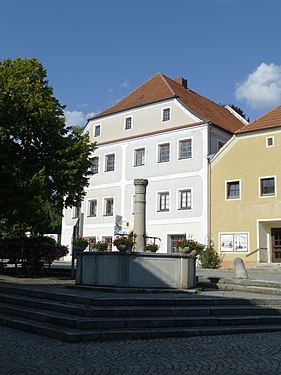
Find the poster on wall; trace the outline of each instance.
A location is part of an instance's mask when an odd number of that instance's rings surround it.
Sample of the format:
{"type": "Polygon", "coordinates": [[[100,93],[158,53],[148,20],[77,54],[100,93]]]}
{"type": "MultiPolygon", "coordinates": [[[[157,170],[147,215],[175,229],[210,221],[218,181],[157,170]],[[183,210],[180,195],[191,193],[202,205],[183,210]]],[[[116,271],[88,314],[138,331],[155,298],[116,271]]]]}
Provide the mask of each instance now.
{"type": "Polygon", "coordinates": [[[246,233],[236,233],[234,234],[221,234],[220,237],[220,251],[223,252],[247,252],[248,250],[248,234],[246,233]]]}

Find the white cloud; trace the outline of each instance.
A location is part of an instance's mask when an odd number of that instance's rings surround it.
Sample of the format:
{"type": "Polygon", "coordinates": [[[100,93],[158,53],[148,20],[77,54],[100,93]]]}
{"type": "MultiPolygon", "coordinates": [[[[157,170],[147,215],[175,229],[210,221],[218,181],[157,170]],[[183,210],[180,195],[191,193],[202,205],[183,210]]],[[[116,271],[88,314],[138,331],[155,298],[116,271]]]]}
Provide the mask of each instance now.
{"type": "Polygon", "coordinates": [[[96,112],[90,112],[88,113],[87,113],[85,117],[86,117],[86,121],[87,120],[93,117],[98,113],[96,112]]]}
{"type": "Polygon", "coordinates": [[[129,87],[129,83],[127,79],[123,79],[125,80],[121,83],[121,87],[124,88],[128,88],[129,87]]]}
{"type": "Polygon", "coordinates": [[[76,126],[83,127],[86,125],[87,121],[88,118],[92,117],[97,113],[93,112],[92,112],[85,114],[81,111],[65,111],[66,123],[67,126],[76,126]]]}
{"type": "Polygon", "coordinates": [[[273,106],[281,102],[281,67],[280,65],[261,63],[254,72],[250,73],[245,81],[236,85],[235,96],[237,100],[246,100],[248,105],[256,109],[261,109],[265,107],[273,106]]]}
{"type": "Polygon", "coordinates": [[[78,106],[77,104],[77,108],[81,109],[79,108],[83,109],[81,108],[85,108],[89,105],[87,104],[79,104],[78,106]]]}

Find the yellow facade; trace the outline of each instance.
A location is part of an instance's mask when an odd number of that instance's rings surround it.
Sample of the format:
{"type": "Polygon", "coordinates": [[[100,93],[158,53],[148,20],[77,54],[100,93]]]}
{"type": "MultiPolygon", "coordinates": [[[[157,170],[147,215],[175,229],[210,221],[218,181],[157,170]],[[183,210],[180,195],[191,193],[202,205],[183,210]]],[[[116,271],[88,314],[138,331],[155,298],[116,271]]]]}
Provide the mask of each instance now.
{"type": "Polygon", "coordinates": [[[214,244],[214,248],[223,256],[223,267],[233,268],[233,262],[236,257],[241,257],[247,266],[259,263],[281,262],[281,165],[281,128],[254,131],[234,136],[212,160],[210,164],[210,195],[209,199],[210,209],[209,235],[214,244]],[[280,247],[280,253],[276,250],[279,241],[280,247]]]}

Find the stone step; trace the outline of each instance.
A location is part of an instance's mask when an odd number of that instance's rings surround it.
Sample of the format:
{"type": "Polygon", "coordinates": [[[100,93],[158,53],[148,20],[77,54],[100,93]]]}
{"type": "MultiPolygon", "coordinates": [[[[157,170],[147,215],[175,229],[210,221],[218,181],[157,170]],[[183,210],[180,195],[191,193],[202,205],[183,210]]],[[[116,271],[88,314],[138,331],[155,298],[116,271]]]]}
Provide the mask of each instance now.
{"type": "Polygon", "coordinates": [[[275,323],[281,324],[281,317],[280,310],[258,309],[257,315],[243,315],[244,311],[240,311],[241,315],[238,315],[238,310],[236,315],[216,315],[213,310],[209,310],[209,315],[198,316],[194,310],[192,316],[187,315],[161,317],[157,316],[139,317],[140,316],[108,317],[101,316],[93,318],[80,317],[73,315],[42,310],[33,310],[35,309],[5,304],[1,304],[0,309],[0,314],[8,316],[19,317],[38,322],[48,323],[65,327],[75,328],[83,330],[93,329],[102,330],[122,329],[146,327],[190,327],[230,325],[253,324],[271,324],[275,323]]]}
{"type": "Polygon", "coordinates": [[[85,293],[75,290],[76,294],[67,292],[63,290],[54,291],[13,285],[4,285],[0,283],[0,324],[10,327],[52,337],[69,342],[100,340],[135,339],[163,337],[172,337],[249,332],[263,332],[275,330],[281,330],[281,299],[245,299],[210,297],[191,295],[155,295],[143,296],[139,294],[132,296],[117,296],[112,293],[98,297],[97,294],[85,293]]]}
{"type": "MultiPolygon", "coordinates": [[[[56,301],[24,296],[10,295],[6,293],[0,293],[0,300],[2,304],[6,304],[39,310],[51,311],[61,313],[87,317],[148,317],[191,316],[244,315],[254,314],[257,315],[263,313],[264,307],[258,305],[259,301],[238,300],[240,305],[235,298],[230,300],[219,298],[221,299],[212,298],[187,300],[185,305],[181,304],[185,301],[180,300],[180,305],[170,305],[171,301],[167,300],[167,305],[158,305],[158,300],[156,300],[156,305],[152,305],[153,300],[150,300],[151,305],[147,306],[138,304],[140,301],[134,306],[131,301],[126,307],[125,305],[117,306],[113,303],[112,307],[108,305],[109,300],[106,300],[105,306],[100,306],[100,300],[98,306],[56,301]],[[198,303],[202,301],[202,305],[198,303]]],[[[268,309],[268,313],[275,314],[280,310],[276,308],[268,309]]]]}
{"type": "Polygon", "coordinates": [[[231,334],[264,332],[281,331],[281,324],[248,324],[233,326],[235,325],[229,325],[201,327],[163,327],[151,329],[151,328],[141,328],[119,330],[115,329],[110,331],[96,330],[92,330],[82,331],[76,328],[61,327],[45,322],[37,322],[19,317],[11,317],[7,315],[1,314],[0,319],[0,324],[12,328],[32,333],[50,337],[68,342],[104,341],[107,340],[144,339],[149,339],[175,337],[183,337],[209,335],[214,335],[231,334]]]}
{"type": "Polygon", "coordinates": [[[160,294],[161,295],[146,297],[115,297],[112,293],[107,297],[80,296],[76,294],[67,294],[62,291],[61,293],[56,293],[48,291],[24,288],[20,287],[4,287],[0,285],[0,296],[10,295],[9,296],[15,295],[18,298],[22,297],[23,300],[29,298],[36,298],[36,300],[63,302],[67,303],[100,306],[128,306],[132,305],[137,306],[176,306],[199,305],[229,305],[234,304],[245,305],[249,303],[249,300],[245,299],[229,298],[203,297],[191,295],[187,296],[179,296],[171,298],[170,296],[166,297],[160,294]]]}
{"type": "Polygon", "coordinates": [[[274,295],[277,297],[281,297],[281,282],[273,281],[258,280],[246,279],[224,278],[204,277],[197,277],[197,287],[200,287],[204,289],[216,289],[228,291],[238,291],[251,293],[255,293],[269,295],[274,295]]]}

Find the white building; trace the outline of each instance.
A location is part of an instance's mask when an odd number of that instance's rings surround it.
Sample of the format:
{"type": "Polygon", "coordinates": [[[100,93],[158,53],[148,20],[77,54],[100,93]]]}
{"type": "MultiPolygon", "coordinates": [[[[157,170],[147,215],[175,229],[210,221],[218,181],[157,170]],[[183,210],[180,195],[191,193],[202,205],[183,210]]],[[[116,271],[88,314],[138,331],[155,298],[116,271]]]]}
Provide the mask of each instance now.
{"type": "MultiPolygon", "coordinates": [[[[186,80],[182,78],[172,80],[159,72],[150,79],[116,104],[89,120],[84,131],[89,133],[90,139],[98,143],[93,159],[93,169],[95,173],[91,178],[87,193],[81,207],[81,212],[84,213],[83,236],[97,240],[112,241],[117,231],[128,232],[133,229],[134,215],[134,178],[148,178],[146,215],[147,235],[160,238],[160,252],[174,252],[175,240],[190,236],[201,243],[207,243],[208,239],[209,194],[208,189],[209,156],[215,153],[232,135],[237,130],[244,125],[240,116],[189,89],[186,80]]],[[[65,210],[62,228],[62,243],[70,247],[74,225],[77,220],[77,208],[65,210]]]]}

